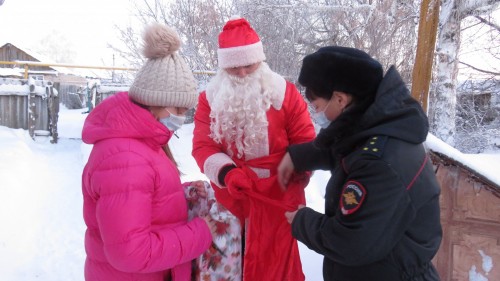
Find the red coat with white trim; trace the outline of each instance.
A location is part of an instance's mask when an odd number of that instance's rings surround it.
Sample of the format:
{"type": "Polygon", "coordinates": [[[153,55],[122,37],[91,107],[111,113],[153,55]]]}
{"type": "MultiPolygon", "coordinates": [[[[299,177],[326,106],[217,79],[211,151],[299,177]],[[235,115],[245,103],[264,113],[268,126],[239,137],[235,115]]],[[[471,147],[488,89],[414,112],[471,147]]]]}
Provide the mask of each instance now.
{"type": "Polygon", "coordinates": [[[233,151],[233,158],[229,158],[226,143],[216,143],[210,136],[210,116],[211,108],[206,92],[201,92],[194,120],[193,155],[202,171],[211,181],[217,200],[242,220],[245,220],[245,253],[243,271],[244,280],[284,280],[297,281],[304,280],[297,243],[291,234],[291,229],[284,215],[285,211],[295,210],[299,204],[305,204],[305,197],[304,190],[309,180],[309,174],[297,174],[286,192],[282,192],[277,181],[276,169],[289,145],[302,143],[311,141],[315,136],[314,127],[307,109],[307,104],[294,85],[275,73],[273,78],[280,98],[278,102],[274,102],[266,114],[268,122],[268,142],[257,144],[259,146],[267,146],[269,154],[256,159],[248,160],[236,159],[237,151],[233,151]],[[255,179],[257,188],[248,194],[247,200],[237,200],[232,198],[225,188],[221,188],[218,179],[220,169],[229,164],[234,164],[245,169],[251,168],[259,176],[255,179]]]}

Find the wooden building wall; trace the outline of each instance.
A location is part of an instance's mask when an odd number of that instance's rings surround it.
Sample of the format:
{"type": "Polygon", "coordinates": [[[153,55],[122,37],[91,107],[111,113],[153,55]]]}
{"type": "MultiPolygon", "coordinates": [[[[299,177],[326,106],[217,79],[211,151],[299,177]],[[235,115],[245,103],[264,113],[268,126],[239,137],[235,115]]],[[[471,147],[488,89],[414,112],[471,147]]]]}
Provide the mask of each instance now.
{"type": "Polygon", "coordinates": [[[493,281],[500,280],[500,195],[498,187],[482,181],[469,171],[458,165],[450,164],[434,155],[434,160],[437,178],[441,185],[442,191],[440,199],[441,207],[441,220],[443,228],[443,241],[434,262],[443,281],[488,280],[493,281]],[[487,279],[478,279],[479,274],[487,279]],[[476,279],[469,279],[475,276],[476,279]]]}
{"type": "MultiPolygon", "coordinates": [[[[37,59],[10,43],[7,43],[0,47],[0,61],[14,61],[18,60],[23,61],[34,61],[39,62],[39,60],[37,59]]],[[[39,66],[30,66],[30,70],[43,71],[53,71],[55,70],[49,67],[39,66]]],[[[12,65],[1,65],[0,63],[0,67],[7,67],[11,69],[12,65]]],[[[23,66],[18,66],[21,67],[23,66]]]]}

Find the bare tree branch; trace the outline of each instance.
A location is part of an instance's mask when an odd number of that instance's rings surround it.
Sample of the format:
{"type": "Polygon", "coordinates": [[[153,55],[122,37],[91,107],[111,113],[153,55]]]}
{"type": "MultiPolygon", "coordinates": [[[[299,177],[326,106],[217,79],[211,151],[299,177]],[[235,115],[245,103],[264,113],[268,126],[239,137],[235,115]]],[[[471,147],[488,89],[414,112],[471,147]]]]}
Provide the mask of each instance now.
{"type": "Polygon", "coordinates": [[[500,75],[500,72],[494,72],[478,68],[464,62],[460,61],[459,62],[459,63],[467,66],[477,71],[488,74],[496,75],[500,75]]]}
{"type": "Polygon", "coordinates": [[[499,26],[494,23],[483,18],[479,16],[475,16],[475,18],[479,20],[481,22],[495,29],[499,32],[500,32],[500,26],[499,26]]]}

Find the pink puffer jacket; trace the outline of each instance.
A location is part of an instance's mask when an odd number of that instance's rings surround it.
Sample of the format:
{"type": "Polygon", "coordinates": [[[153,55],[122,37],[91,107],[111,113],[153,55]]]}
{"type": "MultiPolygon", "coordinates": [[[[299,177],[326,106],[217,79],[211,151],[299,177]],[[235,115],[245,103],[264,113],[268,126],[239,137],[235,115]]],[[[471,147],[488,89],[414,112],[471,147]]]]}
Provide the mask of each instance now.
{"type": "Polygon", "coordinates": [[[105,100],[90,113],[85,122],[82,134],[82,138],[85,143],[94,145],[82,176],[82,185],[84,201],[83,215],[87,228],[85,239],[85,246],[87,257],[85,264],[85,279],[109,281],[114,280],[140,280],[161,281],[169,272],[175,281],[183,281],[190,280],[191,270],[191,261],[202,254],[210,245],[212,241],[210,230],[202,219],[196,218],[188,222],[187,203],[176,167],[167,157],[161,148],[171,138],[171,133],[146,110],[131,102],[126,92],[115,95],[105,100]]]}

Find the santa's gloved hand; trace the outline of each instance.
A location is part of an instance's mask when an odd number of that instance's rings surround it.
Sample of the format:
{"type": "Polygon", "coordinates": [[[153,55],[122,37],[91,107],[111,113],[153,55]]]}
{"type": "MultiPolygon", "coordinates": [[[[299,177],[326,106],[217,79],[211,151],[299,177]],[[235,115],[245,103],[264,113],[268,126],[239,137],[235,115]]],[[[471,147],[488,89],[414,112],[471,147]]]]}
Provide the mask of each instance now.
{"type": "Polygon", "coordinates": [[[240,200],[247,198],[246,192],[253,190],[252,189],[254,182],[247,174],[243,169],[239,168],[232,168],[226,175],[224,179],[225,184],[228,189],[229,194],[234,198],[240,200]]]}

